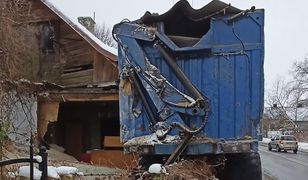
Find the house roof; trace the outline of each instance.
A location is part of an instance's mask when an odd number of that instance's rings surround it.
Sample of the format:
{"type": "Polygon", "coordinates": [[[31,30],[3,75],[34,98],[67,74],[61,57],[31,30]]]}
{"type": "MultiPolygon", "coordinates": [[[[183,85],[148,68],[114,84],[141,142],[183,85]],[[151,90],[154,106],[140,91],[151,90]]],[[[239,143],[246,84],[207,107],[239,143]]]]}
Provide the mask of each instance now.
{"type": "Polygon", "coordinates": [[[117,60],[116,61],[117,53],[117,49],[114,48],[107,45],[100,40],[95,36],[88,30],[76,20],[69,18],[64,12],[60,11],[58,7],[54,4],[52,0],[39,0],[43,3],[58,16],[65,22],[77,33],[83,38],[96,50],[103,55],[110,61],[114,64],[117,60]]]}

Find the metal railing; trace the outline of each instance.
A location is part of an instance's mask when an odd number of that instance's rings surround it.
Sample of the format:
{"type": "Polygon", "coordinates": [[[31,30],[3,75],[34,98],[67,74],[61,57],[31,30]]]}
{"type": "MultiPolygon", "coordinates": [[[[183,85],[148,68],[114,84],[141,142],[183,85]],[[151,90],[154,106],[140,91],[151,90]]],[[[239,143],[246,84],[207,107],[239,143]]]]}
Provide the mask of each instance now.
{"type": "MultiPolygon", "coordinates": [[[[41,156],[41,160],[42,159],[39,163],[37,159],[34,159],[33,146],[33,138],[31,134],[30,143],[30,157],[28,158],[24,158],[12,159],[4,160],[0,161],[0,167],[2,167],[8,165],[20,163],[30,163],[30,180],[33,180],[34,174],[34,163],[38,163],[39,167],[39,169],[42,173],[41,176],[41,180],[47,180],[48,175],[47,170],[48,161],[47,160],[48,155],[47,152],[46,147],[42,146],[43,147],[40,147],[38,155],[41,156]]],[[[1,175],[2,177],[2,174],[1,175]]]]}

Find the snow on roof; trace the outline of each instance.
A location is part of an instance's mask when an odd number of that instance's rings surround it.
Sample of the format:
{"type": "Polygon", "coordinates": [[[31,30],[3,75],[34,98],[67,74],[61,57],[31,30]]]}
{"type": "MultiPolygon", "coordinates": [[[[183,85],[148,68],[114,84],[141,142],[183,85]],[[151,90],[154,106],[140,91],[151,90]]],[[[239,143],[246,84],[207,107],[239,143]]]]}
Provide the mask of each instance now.
{"type": "Polygon", "coordinates": [[[104,55],[110,60],[115,62],[116,60],[117,53],[117,49],[109,46],[104,43],[95,36],[82,25],[79,23],[77,19],[73,19],[66,15],[64,12],[60,11],[60,8],[51,0],[41,0],[42,4],[43,3],[57,15],[63,20],[74,30],[81,36],[93,47],[99,52],[104,55]]]}

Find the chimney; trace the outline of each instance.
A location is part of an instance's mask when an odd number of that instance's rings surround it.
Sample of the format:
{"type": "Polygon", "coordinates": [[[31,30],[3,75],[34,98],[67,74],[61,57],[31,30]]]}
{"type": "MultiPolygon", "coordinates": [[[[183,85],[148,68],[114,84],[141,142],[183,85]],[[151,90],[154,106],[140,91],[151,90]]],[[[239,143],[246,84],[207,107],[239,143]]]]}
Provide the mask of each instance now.
{"type": "Polygon", "coordinates": [[[91,17],[78,17],[78,22],[84,26],[86,28],[92,33],[94,33],[94,28],[96,23],[95,22],[91,17]]]}

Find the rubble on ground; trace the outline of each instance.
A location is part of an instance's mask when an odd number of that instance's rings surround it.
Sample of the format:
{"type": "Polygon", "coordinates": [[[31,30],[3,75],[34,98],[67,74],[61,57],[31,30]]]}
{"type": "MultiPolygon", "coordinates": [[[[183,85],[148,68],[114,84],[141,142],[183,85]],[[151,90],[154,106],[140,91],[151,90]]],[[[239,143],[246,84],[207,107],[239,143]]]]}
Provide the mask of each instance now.
{"type": "MultiPolygon", "coordinates": [[[[52,144],[47,152],[48,152],[48,177],[54,179],[72,179],[70,180],[79,179],[93,180],[100,179],[125,179],[126,175],[128,171],[116,168],[112,168],[94,165],[88,163],[80,162],[75,158],[65,153],[64,148],[52,144]]],[[[29,179],[30,174],[30,170],[29,163],[22,163],[20,164],[15,164],[6,166],[7,177],[10,179],[29,179]]],[[[4,150],[4,159],[15,159],[29,156],[29,146],[16,145],[15,143],[11,143],[4,150]]],[[[35,164],[34,174],[36,179],[40,179],[41,173],[37,168],[37,164],[35,164]]],[[[33,156],[37,161],[41,161],[41,156],[33,156]]],[[[38,148],[33,151],[37,152],[38,148]]]]}
{"type": "Polygon", "coordinates": [[[205,161],[203,160],[184,160],[177,163],[174,163],[166,167],[168,175],[169,176],[180,179],[194,179],[213,180],[218,180],[215,176],[214,172],[214,168],[205,161]]]}
{"type": "Polygon", "coordinates": [[[217,180],[219,179],[215,177],[215,171],[212,165],[207,164],[207,161],[203,160],[182,160],[179,162],[175,163],[165,166],[161,164],[156,163],[151,165],[148,170],[149,171],[143,171],[140,169],[135,170],[133,173],[137,178],[138,179],[153,179],[172,180],[177,179],[181,180],[188,179],[192,179],[213,180],[217,180]]]}
{"type": "MultiPolygon", "coordinates": [[[[49,178],[58,179],[60,178],[65,179],[72,179],[70,180],[79,179],[95,180],[98,179],[129,179],[135,175],[142,179],[153,178],[155,179],[157,177],[161,179],[195,179],[216,180],[212,166],[208,164],[203,160],[183,160],[179,162],[166,166],[159,164],[152,164],[148,170],[148,171],[140,171],[132,173],[131,169],[121,169],[104,167],[100,166],[96,166],[92,164],[80,162],[75,158],[65,153],[65,151],[62,147],[55,145],[50,145],[50,149],[48,151],[48,174],[49,178]]],[[[15,146],[13,147],[18,147],[13,151],[6,151],[6,158],[15,158],[26,157],[28,153],[28,148],[24,147],[15,146]]],[[[20,171],[19,166],[14,166],[16,167],[11,167],[10,171],[11,177],[20,175],[20,171]]],[[[23,176],[27,177],[27,172],[25,169],[22,169],[23,176]]],[[[38,175],[40,171],[35,169],[36,175],[38,175]]],[[[28,166],[28,164],[21,164],[21,166],[28,166]]],[[[41,157],[37,157],[38,159],[41,157]]]]}

